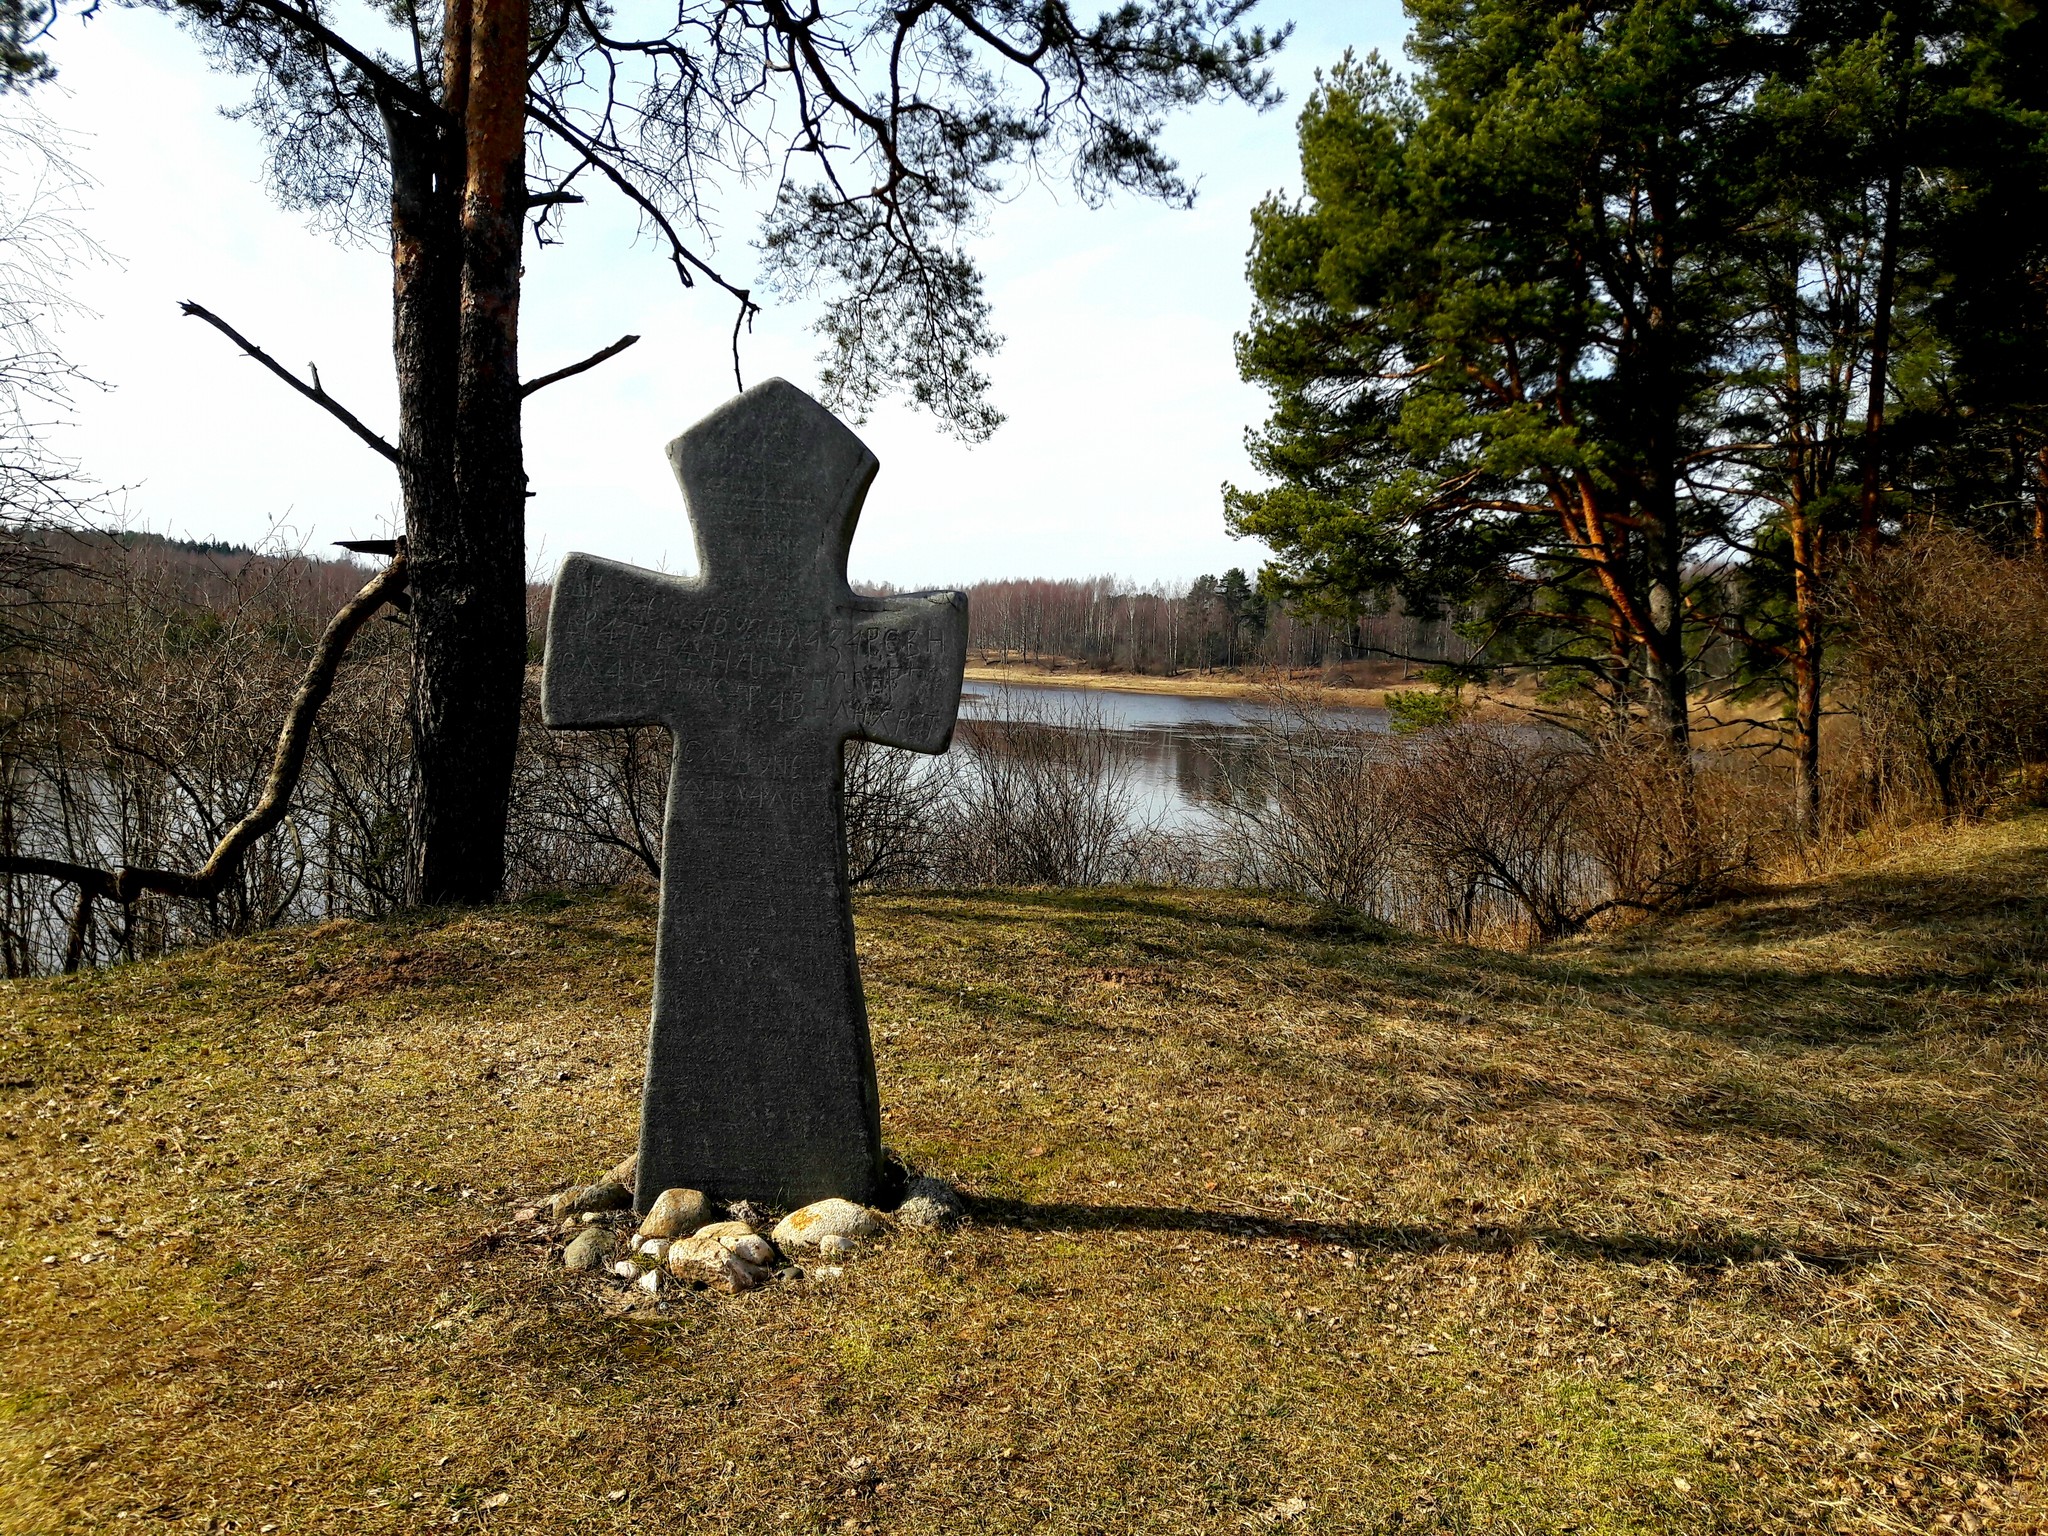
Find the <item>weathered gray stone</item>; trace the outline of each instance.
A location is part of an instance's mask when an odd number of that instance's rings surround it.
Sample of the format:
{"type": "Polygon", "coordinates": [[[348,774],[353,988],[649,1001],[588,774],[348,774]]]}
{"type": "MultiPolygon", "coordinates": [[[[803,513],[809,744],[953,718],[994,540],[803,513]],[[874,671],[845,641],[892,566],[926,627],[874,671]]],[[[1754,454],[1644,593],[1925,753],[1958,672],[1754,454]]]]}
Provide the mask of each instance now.
{"type": "Polygon", "coordinates": [[[654,1007],[639,1143],[641,1195],[675,1186],[695,1186],[726,1202],[747,1198],[788,1207],[830,1196],[875,1199],[882,1171],[878,1100],[840,845],[842,746],[850,737],[929,753],[945,751],[952,735],[965,656],[965,597],[953,592],[858,598],[846,584],[847,548],[878,461],[831,413],[786,382],[774,379],[726,403],[668,447],[695,527],[701,577],[679,579],[574,553],[560,567],[551,607],[543,688],[544,718],[556,729],[665,724],[676,737],[666,820],[654,1007]]]}
{"type": "Polygon", "coordinates": [[[832,1259],[837,1258],[841,1259],[851,1256],[855,1250],[856,1244],[854,1238],[834,1233],[821,1237],[816,1245],[820,1258],[832,1259]]]}
{"type": "Polygon", "coordinates": [[[633,1203],[632,1191],[624,1186],[608,1179],[589,1185],[576,1195],[573,1208],[580,1213],[602,1213],[630,1209],[633,1203]]]}
{"type": "Polygon", "coordinates": [[[756,1229],[748,1222],[737,1220],[721,1221],[699,1228],[694,1235],[724,1242],[753,1234],[756,1229]]]}
{"type": "Polygon", "coordinates": [[[663,1191],[647,1210],[640,1222],[639,1229],[643,1236],[670,1238],[692,1235],[712,1219],[713,1207],[704,1193],[695,1189],[671,1188],[663,1191]]]}
{"type": "Polygon", "coordinates": [[[572,1271],[591,1271],[604,1269],[611,1261],[615,1246],[615,1235],[608,1228],[593,1226],[583,1230],[568,1245],[564,1255],[565,1266],[572,1271]]]}
{"type": "Polygon", "coordinates": [[[786,1251],[815,1247],[826,1237],[861,1238],[880,1235],[885,1229],[874,1213],[854,1202],[838,1198],[830,1198],[793,1211],[778,1224],[771,1235],[775,1244],[786,1251]]]}
{"type": "Polygon", "coordinates": [[[955,1226],[966,1214],[965,1202],[955,1188],[941,1179],[920,1177],[911,1181],[904,1199],[895,1214],[900,1225],[909,1229],[940,1230],[955,1226]]]}
{"type": "Polygon", "coordinates": [[[765,1268],[747,1262],[715,1240],[697,1237],[680,1240],[672,1245],[666,1259],[667,1271],[679,1280],[707,1283],[730,1292],[746,1291],[757,1287],[770,1277],[765,1268]]]}
{"type": "Polygon", "coordinates": [[[717,1238],[723,1247],[740,1259],[755,1266],[766,1267],[772,1265],[775,1257],[774,1249],[767,1239],[755,1234],[717,1238]]]}

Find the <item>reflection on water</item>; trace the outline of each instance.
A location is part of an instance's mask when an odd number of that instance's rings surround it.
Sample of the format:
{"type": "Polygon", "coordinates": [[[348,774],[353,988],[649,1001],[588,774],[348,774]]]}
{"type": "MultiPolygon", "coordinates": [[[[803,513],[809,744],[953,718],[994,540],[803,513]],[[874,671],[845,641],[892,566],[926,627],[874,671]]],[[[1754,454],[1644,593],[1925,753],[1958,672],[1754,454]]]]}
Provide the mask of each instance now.
{"type": "MultiPolygon", "coordinates": [[[[1227,776],[1241,771],[1250,752],[1253,727],[1272,714],[1255,701],[1088,689],[1059,685],[973,682],[963,692],[959,736],[973,744],[976,722],[1002,720],[1098,725],[1111,732],[1128,755],[1141,813],[1169,828],[1200,820],[1203,806],[1216,802],[1227,776]]],[[[1386,731],[1389,717],[1382,708],[1343,708],[1330,711],[1333,718],[1355,723],[1360,729],[1386,731]]]]}

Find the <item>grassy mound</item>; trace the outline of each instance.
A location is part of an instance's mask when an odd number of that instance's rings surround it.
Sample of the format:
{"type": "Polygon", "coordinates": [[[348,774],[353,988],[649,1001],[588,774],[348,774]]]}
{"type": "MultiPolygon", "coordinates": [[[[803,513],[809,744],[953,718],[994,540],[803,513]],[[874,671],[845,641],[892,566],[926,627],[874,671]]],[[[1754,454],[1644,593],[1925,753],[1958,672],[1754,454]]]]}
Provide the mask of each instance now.
{"type": "Polygon", "coordinates": [[[972,1192],[976,1220],[957,1234],[891,1238],[831,1280],[687,1299],[657,1319],[620,1314],[510,1224],[511,1205],[630,1150],[651,961],[651,905],[617,897],[270,935],[135,967],[0,991],[0,1530],[410,1531],[442,1528],[939,1532],[2041,1530],[2048,1403],[2048,1240],[2041,1201],[2048,1122],[2048,816],[1946,839],[1879,869],[1528,956],[1387,937],[1300,903],[1219,893],[1004,893],[866,899],[858,915],[891,1144],[972,1192]]]}

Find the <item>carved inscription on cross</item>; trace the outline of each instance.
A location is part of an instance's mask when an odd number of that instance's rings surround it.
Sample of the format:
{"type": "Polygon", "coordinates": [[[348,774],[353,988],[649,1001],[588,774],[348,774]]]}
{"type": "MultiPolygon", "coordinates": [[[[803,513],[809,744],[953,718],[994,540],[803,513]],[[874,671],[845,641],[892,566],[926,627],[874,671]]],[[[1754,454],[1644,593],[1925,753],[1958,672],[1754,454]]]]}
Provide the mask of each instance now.
{"type": "Polygon", "coordinates": [[[957,713],[966,649],[966,597],[954,591],[860,598],[846,584],[847,551],[878,460],[834,415],[795,387],[775,379],[734,398],[668,446],[695,529],[701,577],[686,580],[574,553],[559,570],[547,629],[543,717],[554,729],[663,724],[675,738],[665,826],[653,1017],[643,1101],[637,1193],[642,1208],[668,1186],[792,1207],[831,1195],[873,1200],[882,1164],[877,1090],[852,927],[842,833],[842,747],[850,737],[931,754],[948,748],[957,713]]]}

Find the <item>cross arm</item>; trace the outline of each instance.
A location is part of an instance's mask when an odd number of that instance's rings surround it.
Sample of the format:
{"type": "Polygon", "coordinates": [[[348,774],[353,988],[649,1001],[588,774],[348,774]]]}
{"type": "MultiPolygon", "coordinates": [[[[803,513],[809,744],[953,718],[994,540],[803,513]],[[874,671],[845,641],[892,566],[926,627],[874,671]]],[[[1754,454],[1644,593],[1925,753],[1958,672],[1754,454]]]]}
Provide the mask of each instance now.
{"type": "Polygon", "coordinates": [[[675,657],[674,639],[699,592],[695,582],[580,553],[567,555],[559,568],[550,605],[542,683],[542,717],[550,728],[595,728],[668,723],[676,684],[670,675],[675,657]]]}
{"type": "Polygon", "coordinates": [[[850,616],[854,727],[851,734],[860,739],[922,753],[943,753],[949,746],[957,717],[967,646],[967,597],[954,590],[855,599],[850,616]]]}

